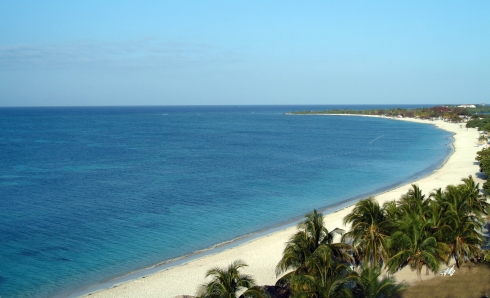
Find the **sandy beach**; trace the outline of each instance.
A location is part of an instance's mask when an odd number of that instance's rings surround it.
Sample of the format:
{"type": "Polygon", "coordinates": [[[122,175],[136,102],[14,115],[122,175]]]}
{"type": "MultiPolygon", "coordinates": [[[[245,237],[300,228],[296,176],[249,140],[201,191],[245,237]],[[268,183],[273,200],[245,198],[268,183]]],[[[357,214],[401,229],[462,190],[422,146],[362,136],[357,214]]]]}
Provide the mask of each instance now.
{"type": "MultiPolygon", "coordinates": [[[[215,266],[223,267],[238,259],[242,260],[249,265],[242,272],[252,275],[259,285],[274,285],[277,279],[275,272],[275,267],[281,257],[285,244],[292,234],[296,233],[296,227],[291,227],[249,241],[245,243],[214,254],[210,254],[195,260],[139,278],[118,284],[108,289],[89,294],[89,297],[175,297],[181,295],[195,295],[199,285],[205,283],[205,272],[215,266]]],[[[484,181],[477,176],[479,168],[475,161],[476,152],[483,148],[474,146],[479,135],[476,129],[466,129],[464,124],[456,124],[439,121],[430,121],[410,119],[399,119],[406,121],[413,121],[435,125],[440,128],[454,133],[454,152],[448,159],[443,166],[428,176],[380,194],[375,197],[381,203],[398,198],[409,190],[411,184],[417,184],[427,196],[433,189],[444,188],[450,184],[459,184],[462,179],[471,175],[481,186],[484,181]]],[[[325,221],[328,229],[340,228],[349,229],[342,224],[344,216],[353,210],[351,206],[325,216],[325,221]]],[[[417,280],[416,274],[407,268],[394,275],[397,280],[411,283],[417,280]]],[[[422,279],[433,278],[434,274],[422,275],[422,279]]]]}

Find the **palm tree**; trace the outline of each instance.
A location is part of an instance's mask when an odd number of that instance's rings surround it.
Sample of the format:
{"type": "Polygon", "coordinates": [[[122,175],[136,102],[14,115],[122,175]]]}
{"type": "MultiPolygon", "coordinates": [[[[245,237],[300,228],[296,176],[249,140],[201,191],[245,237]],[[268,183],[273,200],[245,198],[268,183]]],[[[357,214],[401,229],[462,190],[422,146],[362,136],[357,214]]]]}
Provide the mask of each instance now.
{"type": "Polygon", "coordinates": [[[225,269],[216,267],[207,272],[206,277],[212,277],[212,280],[208,283],[201,286],[198,293],[198,297],[203,298],[236,298],[237,296],[236,292],[243,288],[247,289],[242,295],[245,297],[253,297],[262,298],[263,294],[258,290],[251,287],[255,287],[255,281],[251,276],[239,273],[239,269],[248,265],[240,261],[235,261],[225,269]]]}
{"type": "Polygon", "coordinates": [[[436,201],[440,206],[445,200],[446,202],[445,192],[441,189],[443,188],[438,188],[440,189],[434,189],[434,191],[430,193],[429,198],[433,199],[433,201],[436,201]]]}
{"type": "Polygon", "coordinates": [[[394,200],[386,202],[383,205],[383,210],[385,213],[386,220],[391,223],[395,222],[402,217],[403,214],[401,210],[398,208],[397,204],[398,203],[394,200]]]}
{"type": "Polygon", "coordinates": [[[479,254],[481,245],[483,244],[485,239],[483,235],[477,232],[482,228],[482,217],[478,216],[473,213],[474,209],[469,206],[471,203],[471,198],[468,197],[468,190],[463,187],[457,187],[453,185],[448,185],[445,192],[447,200],[443,204],[445,210],[444,217],[444,225],[441,230],[444,240],[449,246],[451,250],[450,255],[454,257],[458,268],[459,268],[462,262],[467,259],[479,254]]]}
{"type": "Polygon", "coordinates": [[[443,232],[452,239],[448,242],[451,250],[450,255],[454,257],[458,269],[464,261],[478,255],[481,251],[481,245],[484,243],[485,237],[476,230],[482,227],[467,217],[469,216],[458,217],[457,213],[450,211],[447,216],[449,222],[444,227],[443,232]]]}
{"type": "Polygon", "coordinates": [[[484,238],[479,232],[484,221],[482,215],[488,212],[488,204],[485,199],[479,192],[479,185],[474,182],[473,178],[470,176],[461,180],[464,182],[458,186],[448,185],[444,191],[438,189],[431,193],[432,200],[429,208],[431,216],[429,219],[432,225],[432,232],[439,242],[444,242],[448,250],[448,256],[455,258],[458,269],[464,260],[474,257],[479,255],[484,238]]]}
{"type": "Polygon", "coordinates": [[[279,279],[276,285],[292,292],[295,297],[344,297],[348,291],[345,287],[345,279],[350,271],[347,271],[348,267],[346,263],[353,261],[349,253],[351,246],[344,243],[333,243],[336,234],[341,235],[344,231],[337,228],[330,231],[324,226],[323,215],[315,210],[311,213],[307,214],[305,220],[298,224],[299,231],[288,241],[284,250],[282,258],[276,267],[276,274],[278,275],[288,270],[293,270],[279,279]]]}
{"type": "Polygon", "coordinates": [[[386,266],[391,274],[408,265],[412,270],[416,270],[420,280],[421,276],[421,271],[424,265],[433,272],[439,271],[440,260],[446,260],[445,247],[442,247],[435,237],[427,232],[430,223],[416,214],[407,214],[402,219],[397,222],[397,231],[390,236],[388,241],[390,249],[396,253],[388,260],[386,266]]]}
{"type": "Polygon", "coordinates": [[[386,244],[386,240],[390,227],[390,222],[386,220],[386,215],[384,211],[373,198],[370,198],[359,201],[354,207],[353,211],[344,218],[344,224],[351,224],[351,230],[343,236],[343,240],[352,240],[352,244],[356,250],[360,258],[364,263],[372,265],[383,264],[388,258],[388,252],[386,244]]]}
{"type": "Polygon", "coordinates": [[[291,269],[295,270],[305,266],[309,260],[318,248],[322,247],[331,251],[332,257],[341,260],[349,261],[351,258],[348,252],[350,246],[344,243],[335,243],[333,242],[335,235],[340,235],[345,231],[337,228],[331,231],[330,231],[324,226],[323,215],[315,210],[313,212],[306,215],[306,219],[298,224],[299,231],[288,241],[282,258],[276,267],[276,274],[278,275],[286,271],[291,269]]]}
{"type": "Polygon", "coordinates": [[[352,297],[352,292],[358,276],[344,263],[340,263],[331,255],[332,251],[323,246],[314,253],[308,264],[308,270],[297,270],[288,275],[288,287],[293,297],[311,298],[348,297],[352,297]]]}
{"type": "Polygon", "coordinates": [[[446,211],[444,207],[446,199],[444,191],[440,188],[433,191],[429,196],[431,199],[428,205],[427,220],[429,223],[430,233],[434,235],[439,241],[443,241],[443,238],[441,234],[441,228],[444,224],[444,215],[446,211]]]}
{"type": "Polygon", "coordinates": [[[382,298],[386,298],[397,297],[407,288],[403,283],[396,283],[392,277],[385,277],[381,279],[379,278],[381,274],[381,267],[377,266],[372,267],[368,266],[363,266],[361,269],[360,279],[359,280],[356,288],[354,291],[356,297],[382,298]]]}
{"type": "Polygon", "coordinates": [[[462,178],[463,184],[459,185],[460,193],[463,198],[466,202],[470,211],[476,215],[488,215],[488,211],[490,210],[490,205],[487,201],[485,196],[481,195],[480,192],[479,183],[475,184],[476,183],[471,175],[466,178],[462,178]]]}
{"type": "Polygon", "coordinates": [[[478,143],[481,144],[486,144],[484,143],[488,142],[488,138],[484,135],[480,135],[478,139],[478,143]]]}
{"type": "Polygon", "coordinates": [[[402,213],[407,214],[418,214],[423,217],[427,216],[426,215],[429,200],[426,199],[421,190],[416,184],[412,184],[412,188],[404,195],[403,195],[398,203],[399,208],[400,208],[402,213]]]}

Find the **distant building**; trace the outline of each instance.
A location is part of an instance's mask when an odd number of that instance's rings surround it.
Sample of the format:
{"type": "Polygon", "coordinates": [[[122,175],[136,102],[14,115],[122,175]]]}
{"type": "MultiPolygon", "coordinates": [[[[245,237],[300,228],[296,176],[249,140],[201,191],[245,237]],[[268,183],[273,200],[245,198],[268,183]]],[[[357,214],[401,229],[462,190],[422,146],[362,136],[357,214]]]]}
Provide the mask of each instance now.
{"type": "Polygon", "coordinates": [[[457,107],[464,108],[476,108],[476,106],[474,105],[460,105],[457,107]]]}

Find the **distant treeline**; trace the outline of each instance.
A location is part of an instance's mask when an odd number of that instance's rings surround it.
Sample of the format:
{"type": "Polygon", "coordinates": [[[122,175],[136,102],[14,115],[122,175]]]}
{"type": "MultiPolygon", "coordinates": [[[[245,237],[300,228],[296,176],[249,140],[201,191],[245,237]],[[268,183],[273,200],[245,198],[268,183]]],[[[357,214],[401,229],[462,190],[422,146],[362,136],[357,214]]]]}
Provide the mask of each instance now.
{"type": "Polygon", "coordinates": [[[471,120],[468,121],[466,125],[467,128],[476,128],[480,131],[485,131],[489,132],[490,130],[490,114],[481,114],[477,115],[474,115],[471,120]]]}
{"type": "Polygon", "coordinates": [[[442,119],[454,122],[459,122],[466,118],[478,119],[484,117],[488,117],[484,114],[490,113],[490,108],[483,105],[477,105],[476,108],[466,108],[454,106],[436,106],[428,108],[405,109],[401,108],[391,109],[375,109],[359,110],[345,109],[339,110],[335,109],[331,110],[311,111],[296,111],[291,114],[301,115],[326,114],[343,114],[366,115],[372,115],[390,117],[402,117],[426,119],[442,119]]]}

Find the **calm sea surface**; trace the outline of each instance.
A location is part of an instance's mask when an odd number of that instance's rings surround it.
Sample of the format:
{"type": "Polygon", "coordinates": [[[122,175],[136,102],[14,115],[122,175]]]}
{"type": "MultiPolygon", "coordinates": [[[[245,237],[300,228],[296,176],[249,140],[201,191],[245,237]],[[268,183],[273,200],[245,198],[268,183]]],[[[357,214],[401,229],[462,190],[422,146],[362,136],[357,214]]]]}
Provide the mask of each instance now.
{"type": "MultiPolygon", "coordinates": [[[[321,209],[354,198],[366,196],[425,175],[441,165],[452,151],[451,134],[428,125],[364,117],[328,116],[293,116],[283,114],[295,110],[345,108],[341,106],[199,106],[191,107],[0,108],[0,297],[46,297],[69,294],[76,289],[101,282],[150,265],[197,251],[231,239],[285,223],[317,208],[321,209]]],[[[367,106],[349,106],[350,109],[363,109],[367,106]]]]}

